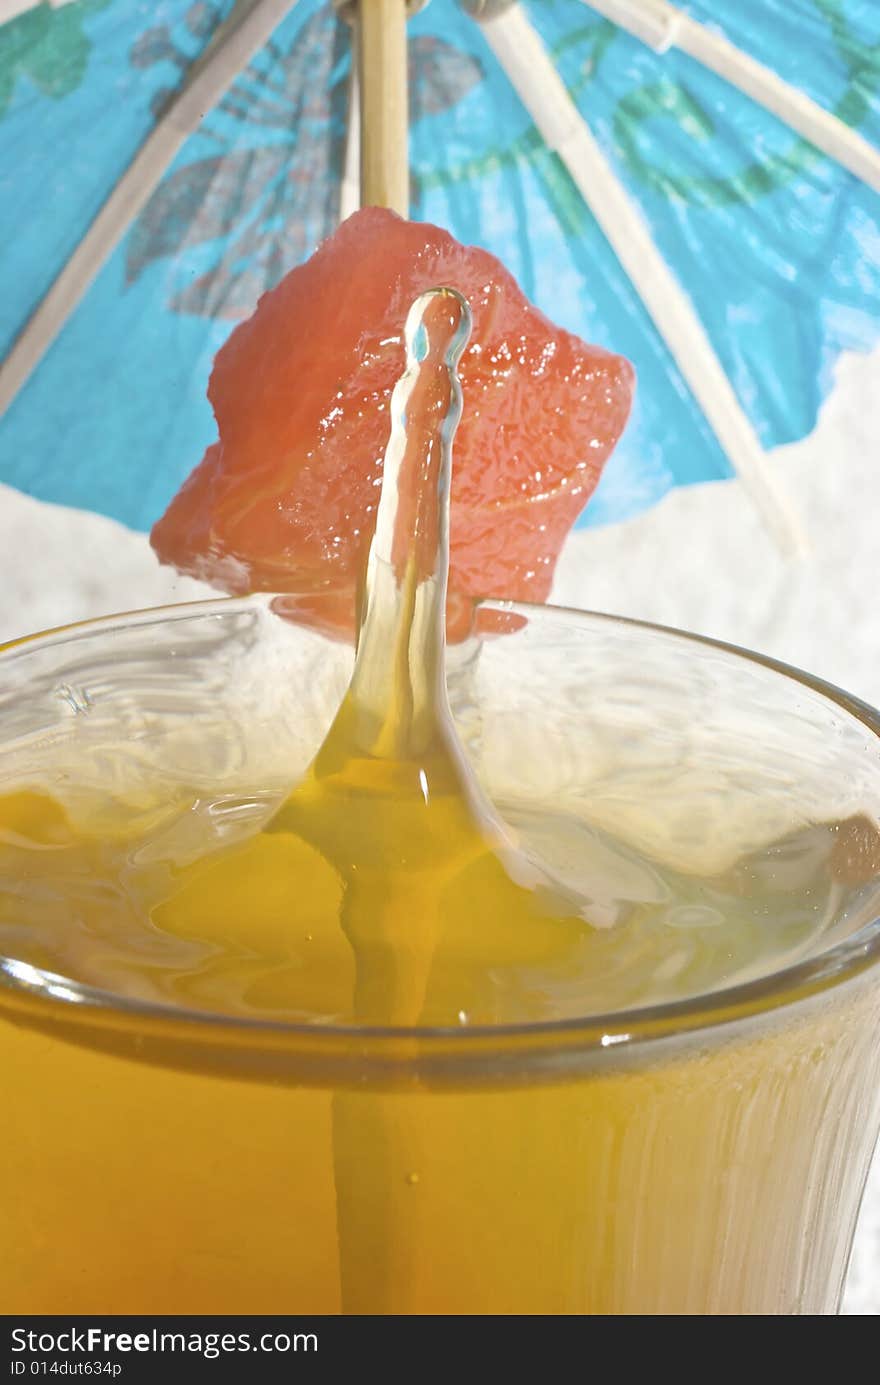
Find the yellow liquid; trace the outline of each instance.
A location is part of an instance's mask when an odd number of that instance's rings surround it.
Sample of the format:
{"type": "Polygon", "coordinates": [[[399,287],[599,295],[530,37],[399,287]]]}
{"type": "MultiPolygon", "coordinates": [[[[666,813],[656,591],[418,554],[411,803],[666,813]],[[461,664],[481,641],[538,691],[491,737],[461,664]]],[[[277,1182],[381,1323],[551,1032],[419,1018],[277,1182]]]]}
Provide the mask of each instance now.
{"type": "Polygon", "coordinates": [[[133,1015],[88,1033],[45,1012],[0,1007],[4,1129],[0,1150],[4,1252],[0,1260],[0,1301],[8,1313],[354,1313],[505,1314],[826,1313],[835,1311],[878,1113],[876,1034],[880,1011],[875,988],[852,987],[802,1004],[796,1014],[618,1056],[613,1047],[590,1060],[550,1043],[523,1057],[505,1040],[495,1070],[383,1074],[381,1047],[360,1041],[363,1070],[323,1074],[313,1067],[323,1036],[281,1047],[236,1035],[231,1047],[133,1015]]]}
{"type": "Polygon", "coordinates": [[[859,986],[713,1040],[692,1037],[616,1056],[612,1029],[607,1051],[579,1060],[574,1041],[539,1039],[518,1063],[515,1038],[479,1067],[419,1069],[420,1039],[400,1039],[394,1072],[382,1068],[381,1042],[363,1036],[332,1073],[316,1067],[324,1026],[471,1028],[569,1019],[711,991],[808,955],[867,909],[861,872],[846,882],[841,843],[871,862],[877,835],[868,823],[827,823],[709,880],[662,869],[599,832],[580,836],[578,872],[560,872],[549,848],[572,824],[510,805],[503,822],[472,780],[446,705],[442,634],[448,446],[458,407],[453,366],[463,343],[461,304],[437,294],[421,304],[397,409],[411,424],[391,439],[353,683],[305,780],[281,803],[249,784],[233,799],[116,803],[110,820],[30,786],[0,798],[0,950],[16,979],[71,1005],[66,978],[164,1009],[168,1020],[132,1013],[86,1032],[53,1006],[12,1005],[0,1032],[7,1134],[0,1147],[5,1253],[0,1261],[0,1299],[6,1312],[718,1313],[834,1311],[867,1159],[874,994],[859,986]],[[176,1024],[181,1009],[248,1020],[298,1022],[317,1031],[290,1043],[176,1024]],[[640,880],[611,928],[589,887],[597,865],[640,880]],[[773,870],[794,855],[803,865],[781,895],[773,870]]]}

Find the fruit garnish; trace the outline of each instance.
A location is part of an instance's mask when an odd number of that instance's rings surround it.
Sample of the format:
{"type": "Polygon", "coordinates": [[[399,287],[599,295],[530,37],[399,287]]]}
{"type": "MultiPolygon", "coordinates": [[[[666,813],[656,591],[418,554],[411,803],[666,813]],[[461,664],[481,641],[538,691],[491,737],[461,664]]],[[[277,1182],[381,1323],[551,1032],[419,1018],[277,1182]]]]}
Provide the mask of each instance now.
{"type": "Polygon", "coordinates": [[[443,229],[402,219],[385,209],[367,208],[351,216],[311,257],[262,297],[253,316],[236,328],[217,356],[208,391],[220,434],[152,531],[151,541],[161,560],[231,593],[264,591],[293,594],[286,610],[333,633],[350,635],[354,630],[356,581],[374,527],[393,385],[404,368],[403,326],[409,306],[420,293],[441,282],[458,289],[471,304],[474,334],[459,367],[465,408],[458,434],[452,494],[449,605],[450,634],[467,624],[471,598],[486,594],[527,601],[546,600],[563,540],[595,486],[629,414],[634,378],[629,362],[557,328],[526,299],[507,270],[486,250],[463,246],[443,229]]]}

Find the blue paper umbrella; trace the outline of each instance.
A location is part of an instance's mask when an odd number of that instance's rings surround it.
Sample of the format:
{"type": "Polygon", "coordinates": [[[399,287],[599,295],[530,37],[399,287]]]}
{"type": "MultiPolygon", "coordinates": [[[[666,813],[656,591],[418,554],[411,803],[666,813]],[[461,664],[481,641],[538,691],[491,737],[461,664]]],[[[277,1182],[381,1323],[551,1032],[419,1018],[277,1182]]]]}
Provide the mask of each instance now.
{"type": "MultiPolygon", "coordinates": [[[[582,522],[619,520],[649,505],[674,486],[741,473],[783,542],[792,542],[792,521],[774,490],[764,450],[809,434],[841,351],[870,349],[880,333],[880,7],[872,0],[695,0],[678,10],[661,0],[537,0],[527,4],[434,1],[409,6],[410,216],[435,222],[497,254],[551,319],[632,359],[640,380],[633,419],[582,522]]],[[[212,359],[234,324],[331,230],[352,200],[352,29],[331,5],[312,0],[0,0],[0,354],[0,479],[41,498],[101,512],[140,530],[151,525],[216,433],[205,389],[212,359]]]]}

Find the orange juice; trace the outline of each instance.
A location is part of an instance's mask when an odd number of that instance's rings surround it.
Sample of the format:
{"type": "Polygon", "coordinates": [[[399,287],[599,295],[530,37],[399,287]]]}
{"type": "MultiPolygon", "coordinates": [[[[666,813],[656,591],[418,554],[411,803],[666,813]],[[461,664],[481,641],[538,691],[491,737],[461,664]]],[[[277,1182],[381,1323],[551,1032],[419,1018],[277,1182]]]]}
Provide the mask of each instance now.
{"type": "MultiPolygon", "coordinates": [[[[668,749],[638,769],[624,691],[681,639],[549,611],[529,614],[529,629],[482,646],[476,718],[462,695],[457,723],[504,819],[537,854],[551,831],[557,872],[578,854],[601,928],[584,930],[593,969],[532,990],[526,966],[500,978],[501,1023],[483,1025],[457,1010],[437,1029],[378,1029],[354,1021],[355,963],[350,942],[339,940],[339,970],[305,908],[307,847],[257,829],[285,798],[278,764],[311,757],[296,721],[269,729],[255,685],[233,686],[240,653],[296,635],[262,609],[238,602],[116,626],[25,645],[0,659],[7,688],[23,676],[31,692],[5,742],[7,769],[32,779],[31,797],[5,794],[0,862],[0,1019],[5,1137],[0,1147],[4,1195],[0,1298],[8,1312],[833,1313],[877,1123],[876,836],[852,810],[879,797],[876,764],[855,770],[877,730],[831,698],[808,750],[841,817],[741,850],[770,807],[786,812],[775,748],[749,764],[758,799],[744,787],[749,745],[721,688],[742,662],[758,686],[782,685],[801,736],[804,706],[821,695],[772,671],[697,644],[677,698],[685,705],[695,676],[716,678],[716,717],[740,777],[703,785],[687,709],[663,716],[668,749]],[[605,747],[569,741],[571,757],[539,758],[569,735],[564,686],[581,644],[588,664],[597,648],[616,669],[614,693],[592,700],[605,747]],[[510,714],[528,726],[528,687],[510,688],[505,669],[518,642],[524,666],[562,688],[539,730],[508,756],[510,714]],[[663,770],[694,780],[674,806],[729,825],[728,835],[676,836],[663,770]],[[86,678],[93,706],[83,715],[56,692],[86,678]],[[154,899],[181,878],[173,934],[154,899]],[[266,846],[259,877],[243,881],[234,861],[266,846]],[[693,929],[696,896],[723,918],[693,929]],[[235,700],[250,737],[229,745],[235,700]],[[524,997],[541,1018],[515,1022],[524,997]],[[529,777],[537,790],[527,813],[522,796],[529,777]],[[36,795],[40,775],[58,797],[36,795]],[[255,930],[264,952],[247,950],[255,930]]],[[[787,734],[781,705],[771,709],[776,736],[787,734]]],[[[323,866],[309,888],[328,888],[323,866]]],[[[315,689],[303,683],[304,717],[315,689]]]]}

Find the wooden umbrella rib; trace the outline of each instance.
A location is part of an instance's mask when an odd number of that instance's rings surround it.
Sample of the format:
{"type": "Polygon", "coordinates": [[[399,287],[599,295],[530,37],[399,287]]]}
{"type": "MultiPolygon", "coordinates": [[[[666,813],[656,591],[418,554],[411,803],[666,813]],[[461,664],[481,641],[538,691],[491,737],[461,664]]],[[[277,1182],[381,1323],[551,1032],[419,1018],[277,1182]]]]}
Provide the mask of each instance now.
{"type": "Polygon", "coordinates": [[[642,215],[617,177],[564,85],[539,36],[519,6],[514,5],[481,22],[484,35],[547,144],[558,155],[616,255],[712,429],[784,556],[801,556],[808,550],[806,535],[789,497],[777,484],[753,428],[691,302],[657,248],[642,215]]]}
{"type": "MultiPolygon", "coordinates": [[[[26,12],[37,7],[44,0],[0,0],[0,26],[17,18],[26,12]]],[[[68,3],[72,3],[72,0],[47,0],[51,8],[59,8],[68,3]]]]}
{"type": "Polygon", "coordinates": [[[357,26],[353,25],[351,34],[352,59],[348,85],[346,137],[339,194],[339,220],[343,221],[361,207],[360,107],[360,86],[358,72],[358,39],[357,26]]]}
{"type": "Polygon", "coordinates": [[[101,207],[84,236],[20,332],[0,368],[0,415],[4,414],[39,363],[136,216],[146,204],[180,148],[260,49],[297,0],[240,0],[229,16],[218,28],[204,53],[191,65],[183,85],[101,207]]]}
{"type": "Polygon", "coordinates": [[[880,151],[857,131],[726,38],[723,34],[702,24],[666,0],[580,0],[587,6],[625,29],[660,54],[675,47],[740,90],[874,190],[880,192],[880,151]]]}

